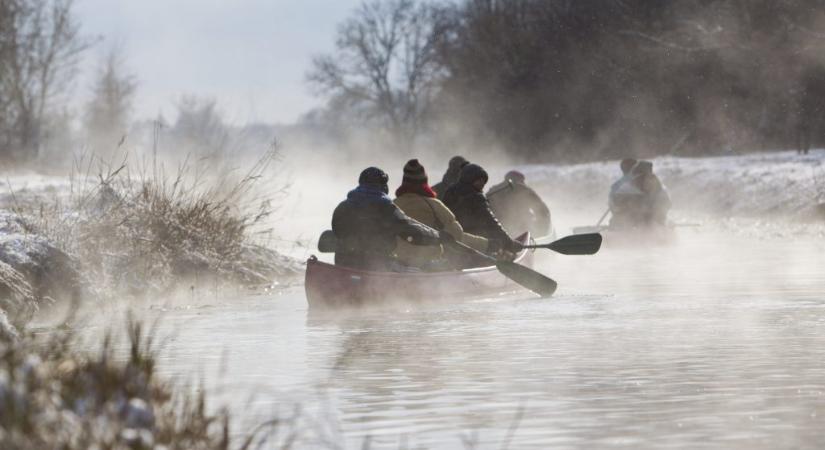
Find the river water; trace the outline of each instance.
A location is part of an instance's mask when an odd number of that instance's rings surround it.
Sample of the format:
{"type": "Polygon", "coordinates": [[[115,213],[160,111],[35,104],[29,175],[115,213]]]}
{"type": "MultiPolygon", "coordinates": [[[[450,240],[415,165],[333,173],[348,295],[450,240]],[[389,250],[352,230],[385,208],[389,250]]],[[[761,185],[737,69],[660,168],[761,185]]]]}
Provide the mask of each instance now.
{"type": "Polygon", "coordinates": [[[146,307],[146,318],[161,317],[159,333],[170,337],[161,354],[160,369],[183,384],[205,385],[216,403],[227,403],[245,427],[276,415],[287,421],[271,443],[291,441],[290,433],[297,432],[295,448],[361,448],[365,441],[373,448],[765,448],[823,448],[825,442],[825,240],[820,236],[755,236],[682,230],[676,244],[650,248],[638,242],[607,248],[594,257],[540,256],[537,267],[560,283],[558,294],[549,300],[521,297],[317,317],[309,314],[300,286],[269,295],[221,295],[146,307]]]}

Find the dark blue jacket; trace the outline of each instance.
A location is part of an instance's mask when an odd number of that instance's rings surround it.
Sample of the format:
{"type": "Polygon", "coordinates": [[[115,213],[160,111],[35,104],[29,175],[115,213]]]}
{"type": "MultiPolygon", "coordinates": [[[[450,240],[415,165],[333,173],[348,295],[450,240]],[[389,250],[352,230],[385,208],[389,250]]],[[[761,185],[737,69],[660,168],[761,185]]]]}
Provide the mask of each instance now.
{"type": "Polygon", "coordinates": [[[439,243],[439,232],[412,219],[404,214],[383,191],[376,187],[362,185],[350,192],[346,200],[340,203],[333,213],[332,228],[337,240],[337,250],[335,256],[335,264],[361,269],[385,271],[393,264],[397,236],[409,240],[416,245],[435,245],[439,243]]]}

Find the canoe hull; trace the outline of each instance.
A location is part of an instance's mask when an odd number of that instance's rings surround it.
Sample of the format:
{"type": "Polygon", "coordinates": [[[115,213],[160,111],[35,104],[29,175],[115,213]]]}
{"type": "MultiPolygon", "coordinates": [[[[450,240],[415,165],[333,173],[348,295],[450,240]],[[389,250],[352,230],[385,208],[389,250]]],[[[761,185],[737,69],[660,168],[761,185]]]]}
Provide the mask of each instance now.
{"type": "MultiPolygon", "coordinates": [[[[352,308],[378,306],[395,302],[404,302],[449,301],[491,297],[519,293],[527,291],[504,276],[494,267],[487,267],[448,272],[426,273],[372,272],[337,266],[320,261],[313,256],[307,262],[305,281],[305,287],[308,304],[311,309],[352,308]]],[[[531,265],[532,261],[532,252],[523,252],[516,260],[521,264],[531,265]]]]}

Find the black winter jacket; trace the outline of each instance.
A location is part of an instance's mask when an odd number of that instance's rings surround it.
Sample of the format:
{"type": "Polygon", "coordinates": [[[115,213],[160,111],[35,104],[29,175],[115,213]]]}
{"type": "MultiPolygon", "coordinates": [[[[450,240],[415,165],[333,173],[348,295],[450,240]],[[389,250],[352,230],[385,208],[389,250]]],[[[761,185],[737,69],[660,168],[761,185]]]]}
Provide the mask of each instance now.
{"type": "Polygon", "coordinates": [[[485,195],[477,190],[469,183],[460,181],[448,189],[444,196],[443,201],[448,208],[455,214],[459,222],[467,233],[474,234],[501,242],[505,247],[509,247],[512,240],[495,216],[485,195]]]}
{"type": "Polygon", "coordinates": [[[388,271],[393,263],[396,238],[411,239],[415,245],[435,245],[439,243],[439,232],[408,217],[382,192],[373,188],[361,186],[349,193],[347,199],[339,204],[333,213],[332,229],[337,239],[337,249],[334,260],[337,265],[369,270],[388,271]]]}

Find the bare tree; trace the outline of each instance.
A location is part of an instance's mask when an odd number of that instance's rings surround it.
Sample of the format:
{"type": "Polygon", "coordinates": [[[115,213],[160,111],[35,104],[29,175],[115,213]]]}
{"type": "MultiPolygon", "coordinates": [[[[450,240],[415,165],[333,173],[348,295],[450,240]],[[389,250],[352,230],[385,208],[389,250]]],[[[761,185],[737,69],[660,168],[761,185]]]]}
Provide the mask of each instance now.
{"type": "Polygon", "coordinates": [[[107,53],[99,68],[92,89],[93,96],[86,108],[85,120],[87,130],[96,150],[101,151],[109,151],[115,148],[117,144],[123,140],[129,123],[137,83],[134,76],[125,71],[122,53],[118,47],[112,47],[107,53]]]}
{"type": "Polygon", "coordinates": [[[410,0],[373,0],[362,4],[338,30],[335,53],[316,57],[307,79],[322,94],[328,95],[334,104],[346,106],[346,111],[385,128],[404,142],[410,143],[421,130],[427,114],[432,106],[441,71],[435,57],[435,44],[438,33],[437,9],[428,4],[410,0]]]}
{"type": "Polygon", "coordinates": [[[219,158],[224,156],[230,145],[230,132],[218,108],[216,100],[209,98],[203,98],[192,95],[185,95],[177,104],[178,117],[171,129],[172,136],[179,151],[183,150],[199,159],[206,158],[219,158]]]}
{"type": "Polygon", "coordinates": [[[55,106],[57,96],[64,92],[75,76],[79,55],[91,44],[80,35],[80,27],[73,14],[73,0],[0,0],[0,84],[0,156],[4,157],[34,159],[37,155],[46,132],[45,122],[55,106]]]}

